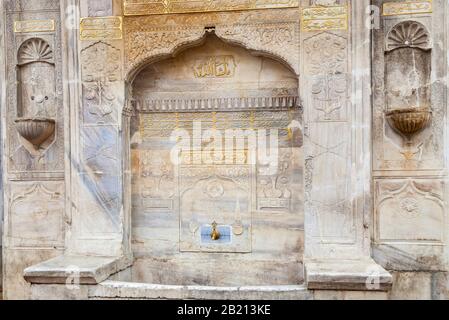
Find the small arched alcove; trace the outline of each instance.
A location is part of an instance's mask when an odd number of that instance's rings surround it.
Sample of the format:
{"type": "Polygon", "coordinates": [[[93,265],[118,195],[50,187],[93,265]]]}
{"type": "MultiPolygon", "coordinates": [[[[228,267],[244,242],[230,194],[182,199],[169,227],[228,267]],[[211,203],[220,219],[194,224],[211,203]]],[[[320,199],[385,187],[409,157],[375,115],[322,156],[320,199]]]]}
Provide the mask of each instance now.
{"type": "Polygon", "coordinates": [[[17,117],[15,120],[16,127],[20,137],[20,142],[29,153],[33,156],[41,156],[51,146],[55,139],[56,124],[55,120],[57,111],[56,108],[56,97],[55,66],[53,49],[48,42],[40,38],[31,38],[22,43],[18,51],[17,62],[17,117]]]}
{"type": "Polygon", "coordinates": [[[302,265],[304,241],[302,134],[300,130],[302,115],[298,97],[298,77],[280,61],[250,52],[244,48],[227,43],[211,33],[195,46],[180,51],[174,56],[149,64],[137,74],[132,85],[135,111],[131,119],[130,134],[131,149],[132,249],[135,258],[131,281],[152,283],[185,285],[189,284],[229,286],[256,285],[294,285],[303,283],[302,265]]]}

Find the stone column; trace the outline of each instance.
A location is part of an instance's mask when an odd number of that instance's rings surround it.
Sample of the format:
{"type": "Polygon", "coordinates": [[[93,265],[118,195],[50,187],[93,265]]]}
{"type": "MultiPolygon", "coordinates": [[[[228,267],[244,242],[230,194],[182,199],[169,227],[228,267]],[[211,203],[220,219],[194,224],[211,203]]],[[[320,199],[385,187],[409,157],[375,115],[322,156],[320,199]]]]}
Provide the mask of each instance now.
{"type": "Polygon", "coordinates": [[[32,283],[59,283],[64,284],[72,272],[77,274],[81,284],[94,284],[105,280],[112,274],[131,265],[128,225],[129,221],[123,205],[123,179],[122,112],[125,102],[125,89],[123,77],[123,55],[121,6],[114,5],[112,0],[93,1],[89,0],[63,0],[65,30],[63,44],[65,56],[64,69],[67,94],[65,103],[70,106],[67,117],[67,128],[70,133],[70,143],[68,148],[70,171],[67,178],[69,185],[69,202],[66,219],[68,223],[65,254],[61,256],[25,270],[25,278],[32,283]]]}
{"type": "MultiPolygon", "coordinates": [[[[3,166],[3,139],[4,133],[2,129],[0,132],[0,142],[1,140],[0,149],[0,212],[0,300],[2,296],[3,280],[3,258],[2,260],[3,252],[3,212],[4,208],[3,203],[4,190],[3,192],[4,177],[3,173],[5,168],[3,166]]],[[[6,63],[5,62],[5,37],[4,22],[1,22],[0,25],[0,106],[1,106],[5,106],[6,102],[6,89],[4,84],[6,79],[5,68],[6,63]]],[[[4,3],[2,0],[0,3],[0,21],[5,21],[4,16],[4,3]]],[[[4,118],[3,117],[4,111],[3,107],[0,107],[0,119],[4,118]]]]}
{"type": "Polygon", "coordinates": [[[301,88],[305,114],[305,182],[306,194],[305,209],[306,219],[305,223],[306,241],[305,253],[306,277],[310,289],[349,289],[366,290],[369,276],[374,271],[379,275],[380,289],[386,289],[391,280],[389,274],[379,267],[370,259],[368,222],[371,213],[371,142],[370,63],[370,29],[365,26],[366,11],[371,2],[367,0],[335,1],[331,6],[323,7],[319,1],[313,1],[310,8],[310,1],[303,1],[301,46],[302,66],[301,88]]]}

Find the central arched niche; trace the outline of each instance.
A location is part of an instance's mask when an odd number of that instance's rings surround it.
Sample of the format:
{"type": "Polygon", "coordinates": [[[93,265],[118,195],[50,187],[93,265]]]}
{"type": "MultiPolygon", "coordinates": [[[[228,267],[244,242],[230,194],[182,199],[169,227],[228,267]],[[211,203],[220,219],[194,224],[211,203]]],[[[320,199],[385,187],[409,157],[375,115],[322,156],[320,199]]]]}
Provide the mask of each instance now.
{"type": "Polygon", "coordinates": [[[132,281],[139,282],[184,285],[190,284],[223,286],[260,285],[292,285],[303,283],[302,263],[304,246],[303,177],[302,138],[300,128],[302,114],[298,102],[298,79],[289,67],[269,57],[259,56],[242,48],[223,42],[214,35],[209,35],[198,46],[181,51],[175,56],[149,65],[136,76],[133,85],[133,96],[136,102],[136,111],[131,121],[132,195],[132,248],[136,260],[132,269],[132,281]],[[278,132],[278,170],[270,170],[266,164],[249,162],[248,140],[226,150],[225,129],[240,129],[258,133],[270,140],[270,129],[278,132]],[[189,144],[202,147],[184,153],[180,163],[174,164],[170,156],[176,141],[170,141],[170,135],[178,128],[190,134],[189,144]],[[223,133],[222,150],[204,135],[209,128],[223,133]],[[208,158],[204,152],[215,145],[218,157],[208,158]],[[214,221],[221,236],[218,240],[211,240],[214,221]],[[194,123],[201,123],[202,137],[193,134],[194,123]],[[261,129],[268,130],[265,136],[261,129]]]}

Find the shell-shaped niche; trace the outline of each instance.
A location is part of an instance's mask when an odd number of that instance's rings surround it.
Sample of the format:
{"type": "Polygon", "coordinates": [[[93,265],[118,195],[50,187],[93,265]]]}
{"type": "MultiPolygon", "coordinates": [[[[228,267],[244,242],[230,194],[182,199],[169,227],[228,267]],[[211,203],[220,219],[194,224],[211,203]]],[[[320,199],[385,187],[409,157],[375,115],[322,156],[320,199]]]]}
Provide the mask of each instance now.
{"type": "Polygon", "coordinates": [[[32,154],[43,152],[50,146],[55,137],[56,121],[56,94],[55,73],[54,54],[51,45],[43,39],[39,38],[32,38],[25,41],[18,50],[17,79],[18,90],[17,91],[17,117],[15,120],[15,125],[21,139],[22,145],[32,154]]]}
{"type": "Polygon", "coordinates": [[[398,24],[392,28],[387,37],[387,51],[394,50],[400,48],[419,48],[425,50],[431,49],[431,42],[428,30],[426,28],[423,24],[415,21],[405,21],[398,24]]]}
{"type": "Polygon", "coordinates": [[[49,44],[45,40],[37,38],[33,38],[26,41],[21,47],[19,51],[18,58],[18,64],[21,65],[34,62],[42,62],[53,63],[53,51],[49,44]]]}
{"type": "Polygon", "coordinates": [[[385,116],[388,123],[393,130],[404,138],[409,146],[414,137],[426,129],[431,123],[432,116],[431,97],[431,39],[430,34],[426,27],[421,23],[416,21],[404,21],[395,25],[387,35],[385,55],[385,63],[386,107],[385,116]]]}

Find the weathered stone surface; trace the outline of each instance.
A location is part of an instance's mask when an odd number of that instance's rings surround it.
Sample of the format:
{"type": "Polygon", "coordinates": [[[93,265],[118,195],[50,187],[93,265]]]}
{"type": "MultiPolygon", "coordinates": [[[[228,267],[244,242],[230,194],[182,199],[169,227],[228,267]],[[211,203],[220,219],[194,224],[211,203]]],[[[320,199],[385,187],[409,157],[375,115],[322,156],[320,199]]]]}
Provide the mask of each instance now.
{"type": "Polygon", "coordinates": [[[449,298],[449,276],[447,272],[441,272],[437,273],[433,273],[432,276],[432,287],[431,291],[433,300],[448,300],[449,298]]]}
{"type": "Polygon", "coordinates": [[[56,250],[38,250],[34,249],[22,250],[17,250],[4,248],[3,251],[4,257],[3,264],[4,268],[3,271],[5,275],[3,285],[4,294],[3,297],[6,300],[17,300],[30,299],[31,297],[30,284],[23,278],[23,270],[34,265],[55,257],[63,253],[56,250]]]}
{"type": "Polygon", "coordinates": [[[34,300],[88,300],[89,296],[88,297],[89,286],[74,286],[72,287],[63,285],[39,284],[41,285],[33,284],[31,286],[31,299],[34,300]]]}
{"type": "MultiPolygon", "coordinates": [[[[445,126],[444,122],[447,112],[447,88],[438,80],[447,77],[447,48],[436,43],[447,43],[447,28],[440,28],[445,14],[437,8],[447,8],[447,1],[433,1],[433,10],[421,12],[410,17],[402,15],[415,10],[400,2],[384,4],[392,10],[393,14],[384,14],[380,21],[382,27],[373,31],[374,48],[373,57],[373,170],[375,184],[374,201],[373,251],[375,260],[388,269],[401,271],[443,271],[447,270],[447,195],[447,179],[445,158],[446,142],[444,136],[445,126]],[[421,128],[418,120],[413,124],[407,122],[406,117],[413,118],[417,109],[426,110],[431,113],[430,123],[421,128]],[[406,112],[402,126],[391,122],[388,115],[391,111],[406,112]]],[[[374,5],[382,6],[382,1],[374,1],[374,5]]],[[[424,8],[429,4],[424,2],[424,8]]]]}
{"type": "Polygon", "coordinates": [[[425,272],[393,272],[394,284],[390,293],[390,299],[396,300],[430,300],[432,297],[432,274],[425,272]]]}
{"type": "Polygon", "coordinates": [[[0,62],[1,149],[0,220],[5,298],[62,299],[240,299],[448,299],[448,153],[447,128],[449,21],[448,1],[311,0],[265,1],[264,8],[245,7],[230,12],[239,1],[211,1],[208,6],[185,7],[186,2],[165,2],[155,9],[125,4],[120,0],[41,0],[5,0],[0,2],[0,62]],[[229,129],[260,133],[270,145],[270,155],[255,155],[246,137],[229,140],[223,138],[229,129]],[[372,26],[368,27],[367,7],[373,9],[372,26]],[[179,159],[175,146],[182,146],[179,159]],[[272,130],[279,134],[271,142],[272,130]]]}
{"type": "Polygon", "coordinates": [[[266,299],[287,300],[309,300],[313,296],[302,286],[272,286],[250,287],[217,287],[209,286],[205,287],[199,286],[180,286],[160,285],[107,281],[97,286],[91,287],[89,291],[89,297],[97,299],[189,299],[205,300],[209,299],[216,300],[226,299],[235,300],[262,300],[266,299]]]}
{"type": "Polygon", "coordinates": [[[344,291],[322,290],[313,290],[314,300],[388,300],[388,292],[381,292],[375,291],[377,292],[357,291],[344,291]]]}
{"type": "Polygon", "coordinates": [[[127,258],[102,257],[76,256],[71,256],[64,255],[27,268],[23,271],[25,279],[29,282],[35,284],[65,284],[69,281],[77,281],[78,284],[98,284],[105,280],[110,276],[118,272],[127,268],[132,262],[127,258]]]}
{"type": "Polygon", "coordinates": [[[338,261],[328,261],[306,262],[305,269],[307,285],[308,289],[315,290],[338,290],[371,291],[386,291],[390,290],[392,283],[392,277],[388,272],[371,260],[359,261],[342,260],[338,261]]]}

